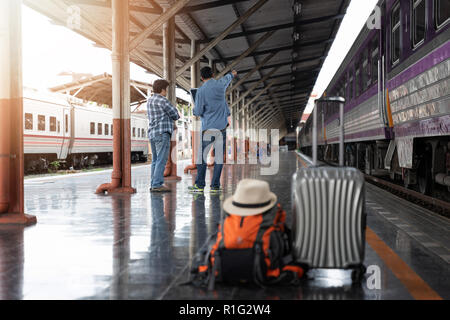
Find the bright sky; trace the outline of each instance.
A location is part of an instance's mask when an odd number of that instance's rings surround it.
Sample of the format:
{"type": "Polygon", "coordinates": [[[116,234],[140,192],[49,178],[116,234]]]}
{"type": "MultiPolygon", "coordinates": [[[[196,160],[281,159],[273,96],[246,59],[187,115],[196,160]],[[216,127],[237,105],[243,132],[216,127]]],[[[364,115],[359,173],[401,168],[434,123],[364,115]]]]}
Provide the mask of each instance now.
{"type": "MultiPolygon", "coordinates": [[[[111,54],[109,50],[94,47],[94,43],[65,27],[52,24],[49,19],[23,5],[23,43],[24,85],[33,88],[44,89],[67,82],[71,81],[71,77],[57,76],[64,71],[70,71],[80,73],[100,74],[105,72],[112,73],[111,54]]],[[[321,95],[332,78],[363,26],[366,22],[378,0],[352,0],[337,36],[321,71],[313,93],[321,95]]],[[[156,76],[144,72],[145,70],[132,63],[131,68],[131,79],[152,83],[156,76]]],[[[188,94],[181,89],[177,91],[177,96],[190,101],[188,94]]],[[[312,98],[305,112],[309,113],[313,105],[312,98]]]]}
{"type": "MultiPolygon", "coordinates": [[[[88,73],[93,75],[97,75],[106,72],[112,74],[111,52],[109,50],[95,47],[93,42],[72,31],[68,28],[52,24],[48,18],[23,5],[22,9],[23,33],[23,71],[24,85],[32,88],[43,89],[72,81],[72,76],[57,76],[62,72],[88,73]]],[[[159,77],[148,73],[142,68],[131,62],[130,70],[131,79],[151,83],[159,77]]],[[[190,97],[183,89],[177,89],[177,96],[190,102],[190,97]]]]}

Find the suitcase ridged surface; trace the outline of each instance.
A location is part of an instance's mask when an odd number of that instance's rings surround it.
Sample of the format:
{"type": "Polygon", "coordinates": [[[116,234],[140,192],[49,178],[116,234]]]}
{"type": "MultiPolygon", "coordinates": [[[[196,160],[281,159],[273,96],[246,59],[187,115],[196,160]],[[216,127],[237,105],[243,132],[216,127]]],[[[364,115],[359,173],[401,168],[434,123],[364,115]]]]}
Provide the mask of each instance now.
{"type": "Polygon", "coordinates": [[[293,199],[293,228],[294,232],[293,245],[293,252],[295,260],[315,268],[345,268],[361,264],[364,260],[365,236],[365,227],[366,223],[364,205],[364,176],[355,168],[315,167],[311,168],[299,169],[293,177],[292,191],[293,199]]]}

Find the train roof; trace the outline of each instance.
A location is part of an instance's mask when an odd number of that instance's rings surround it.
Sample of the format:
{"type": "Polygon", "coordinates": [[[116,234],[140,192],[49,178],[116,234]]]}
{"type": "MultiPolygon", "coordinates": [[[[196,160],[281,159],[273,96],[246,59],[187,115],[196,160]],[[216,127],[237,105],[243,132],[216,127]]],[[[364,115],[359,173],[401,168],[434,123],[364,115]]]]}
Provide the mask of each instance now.
{"type": "Polygon", "coordinates": [[[69,101],[67,96],[62,94],[58,94],[50,91],[43,90],[39,90],[27,87],[23,87],[23,98],[25,99],[36,100],[50,103],[62,106],[70,107],[71,105],[69,101]]]}
{"type": "MultiPolygon", "coordinates": [[[[365,41],[370,33],[377,32],[373,30],[371,30],[365,25],[364,25],[355,40],[350,49],[347,53],[341,64],[335,74],[326,88],[326,92],[330,92],[335,86],[340,79],[343,73],[347,68],[354,58],[362,48],[362,46],[365,41]]],[[[379,0],[374,8],[379,7],[386,1],[384,0],[379,0]]]]}

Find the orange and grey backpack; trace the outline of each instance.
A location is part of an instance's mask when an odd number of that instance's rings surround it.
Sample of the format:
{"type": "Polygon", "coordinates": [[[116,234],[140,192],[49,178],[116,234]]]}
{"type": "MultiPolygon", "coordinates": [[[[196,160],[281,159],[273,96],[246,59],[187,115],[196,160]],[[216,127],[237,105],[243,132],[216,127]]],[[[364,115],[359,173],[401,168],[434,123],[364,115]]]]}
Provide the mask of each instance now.
{"type": "Polygon", "coordinates": [[[243,283],[253,283],[260,286],[297,284],[304,273],[303,268],[292,263],[291,252],[291,242],[290,231],[285,224],[286,214],[279,204],[265,213],[251,216],[241,216],[225,213],[218,230],[216,241],[209,250],[199,254],[194,261],[191,271],[191,283],[197,286],[206,286],[212,291],[215,282],[223,282],[232,284],[243,283]]]}

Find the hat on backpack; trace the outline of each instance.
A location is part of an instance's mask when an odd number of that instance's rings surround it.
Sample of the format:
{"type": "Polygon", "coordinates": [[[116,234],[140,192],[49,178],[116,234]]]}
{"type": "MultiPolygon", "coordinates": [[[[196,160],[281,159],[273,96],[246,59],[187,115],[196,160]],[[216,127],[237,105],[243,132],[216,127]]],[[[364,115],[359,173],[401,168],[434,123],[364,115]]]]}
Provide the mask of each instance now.
{"type": "Polygon", "coordinates": [[[227,213],[240,216],[250,216],[260,214],[266,212],[276,205],[277,200],[277,196],[272,192],[270,190],[269,184],[265,181],[250,179],[244,179],[239,182],[233,196],[224,201],[223,208],[227,213]]]}

